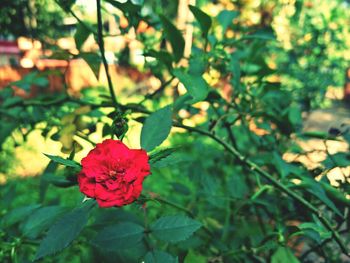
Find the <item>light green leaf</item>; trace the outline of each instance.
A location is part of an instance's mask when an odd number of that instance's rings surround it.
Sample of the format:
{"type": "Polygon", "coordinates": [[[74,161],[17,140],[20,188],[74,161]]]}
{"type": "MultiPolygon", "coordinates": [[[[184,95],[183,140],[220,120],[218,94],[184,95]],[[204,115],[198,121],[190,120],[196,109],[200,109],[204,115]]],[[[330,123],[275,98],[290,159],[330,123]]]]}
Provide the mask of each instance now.
{"type": "Polygon", "coordinates": [[[299,261],[288,247],[284,247],[280,246],[275,252],[272,256],[271,261],[271,263],[299,263],[299,261]]]}
{"type": "Polygon", "coordinates": [[[204,36],[207,37],[208,33],[212,23],[212,21],[209,15],[202,11],[198,8],[194,6],[190,5],[189,8],[191,12],[192,12],[196,19],[199,23],[204,36]]]}
{"type": "Polygon", "coordinates": [[[142,128],[141,135],[141,147],[149,152],[162,143],[168,136],[170,132],[172,124],[172,110],[170,105],[169,105],[151,114],[145,121],[142,128]]]}
{"type": "Polygon", "coordinates": [[[238,11],[234,11],[222,10],[217,17],[217,19],[221,25],[222,26],[223,34],[225,33],[228,27],[232,24],[233,24],[233,18],[234,20],[237,16],[238,18],[239,13],[238,11]]]}
{"type": "Polygon", "coordinates": [[[167,253],[162,251],[154,250],[155,251],[150,251],[146,254],[144,259],[144,263],[178,263],[178,259],[167,253]]]}
{"type": "Polygon", "coordinates": [[[163,25],[165,37],[169,42],[172,48],[172,49],[174,56],[175,61],[178,62],[183,56],[183,54],[185,46],[185,42],[183,37],[181,33],[172,23],[169,19],[162,15],[161,14],[160,19],[163,25]]]}
{"type": "Polygon", "coordinates": [[[97,234],[97,236],[93,239],[92,243],[97,246],[104,249],[112,251],[118,249],[124,249],[131,248],[140,243],[144,235],[144,228],[137,224],[128,222],[126,223],[122,223],[115,225],[109,226],[105,228],[97,234]]]}
{"type": "Polygon", "coordinates": [[[185,72],[181,69],[175,69],[173,72],[174,76],[176,76],[185,87],[188,92],[188,93],[192,98],[191,103],[202,101],[207,97],[209,90],[208,84],[207,83],[202,76],[196,75],[191,75],[185,72]]]}
{"type": "Polygon", "coordinates": [[[79,234],[81,232],[88,221],[89,212],[92,207],[94,203],[93,201],[87,201],[81,206],[66,214],[57,220],[52,226],[49,230],[45,238],[41,242],[37,252],[34,260],[37,260],[46,256],[54,254],[62,250],[68,246],[79,234]]]}
{"type": "Polygon", "coordinates": [[[157,238],[164,241],[175,243],[180,241],[185,240],[201,227],[201,223],[186,216],[177,215],[175,216],[168,216],[162,217],[155,222],[150,227],[153,235],[157,238]]]}
{"type": "Polygon", "coordinates": [[[78,163],[72,160],[62,158],[62,157],[50,155],[48,154],[43,154],[46,156],[51,160],[55,162],[65,166],[72,167],[80,169],[81,167],[82,166],[78,163]]]}

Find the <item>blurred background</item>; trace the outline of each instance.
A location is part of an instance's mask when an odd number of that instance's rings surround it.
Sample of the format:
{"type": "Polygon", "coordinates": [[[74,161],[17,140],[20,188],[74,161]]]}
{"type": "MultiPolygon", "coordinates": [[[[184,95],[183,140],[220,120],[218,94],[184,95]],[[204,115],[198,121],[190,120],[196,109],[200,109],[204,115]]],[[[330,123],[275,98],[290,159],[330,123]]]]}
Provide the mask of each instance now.
{"type": "MultiPolygon", "coordinates": [[[[193,28],[193,17],[188,8],[188,4],[197,4],[207,13],[214,18],[214,24],[220,24],[213,29],[216,35],[224,34],[226,39],[235,39],[245,32],[262,29],[260,33],[262,38],[274,38],[271,42],[257,43],[255,48],[266,54],[263,59],[266,66],[261,74],[269,73],[265,80],[281,83],[298,101],[302,107],[304,129],[309,130],[326,131],[331,127],[338,127],[349,124],[348,109],[346,105],[350,104],[350,25],[349,21],[350,9],[349,0],[276,0],[244,0],[230,1],[182,0],[176,1],[150,0],[134,3],[142,5],[141,14],[146,17],[157,17],[158,12],[164,14],[175,22],[178,28],[182,30],[186,41],[185,56],[190,54],[194,35],[193,28]]],[[[14,91],[14,95],[24,98],[33,98],[42,94],[57,94],[65,91],[76,96],[82,92],[91,92],[91,89],[103,89],[107,84],[106,76],[100,62],[88,56],[99,50],[93,34],[84,35],[78,20],[83,21],[89,27],[96,26],[96,1],[72,1],[69,11],[61,9],[59,1],[49,0],[2,0],[0,6],[0,89],[11,87],[14,91]]],[[[103,16],[104,22],[106,56],[116,92],[126,101],[136,102],[139,96],[154,91],[161,83],[159,77],[151,69],[155,67],[150,58],[143,56],[146,49],[157,42],[161,36],[157,23],[152,24],[141,21],[135,28],[122,11],[109,3],[105,3],[103,16]]],[[[42,152],[58,153],[63,147],[69,150],[73,141],[80,139],[68,131],[66,136],[44,139],[38,130],[28,134],[29,139],[23,144],[16,141],[23,140],[17,131],[8,137],[7,127],[2,127],[0,134],[2,147],[1,156],[0,181],[4,184],[9,176],[34,176],[40,173],[48,161],[42,156],[42,152]]],[[[208,83],[218,89],[228,98],[232,92],[223,72],[218,69],[213,68],[204,76],[208,83]]],[[[261,65],[246,62],[243,66],[248,72],[259,72],[261,65]]],[[[92,147],[85,145],[82,157],[92,147]]],[[[134,146],[138,146],[138,139],[133,139],[130,143],[134,146]]],[[[335,144],[343,150],[346,145],[335,144]]],[[[201,116],[193,116],[192,120],[196,121],[201,116]]],[[[198,106],[205,109],[206,104],[198,106]]],[[[69,124],[65,129],[69,131],[69,124]]],[[[96,134],[96,141],[100,140],[96,134]]],[[[24,134],[27,128],[23,127],[24,134]]]]}

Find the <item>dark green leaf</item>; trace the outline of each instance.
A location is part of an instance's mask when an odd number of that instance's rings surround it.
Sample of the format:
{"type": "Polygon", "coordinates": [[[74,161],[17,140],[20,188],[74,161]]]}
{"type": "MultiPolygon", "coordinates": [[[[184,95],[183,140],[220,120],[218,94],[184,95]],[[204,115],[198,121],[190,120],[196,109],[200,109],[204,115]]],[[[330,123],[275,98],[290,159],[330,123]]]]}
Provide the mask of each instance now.
{"type": "Polygon", "coordinates": [[[35,256],[35,261],[43,257],[54,254],[62,250],[70,244],[79,234],[85,226],[88,221],[89,212],[92,207],[94,203],[93,201],[87,201],[79,207],[59,218],[51,227],[48,232],[46,236],[41,242],[37,252],[35,256]]]}
{"type": "Polygon", "coordinates": [[[205,13],[198,8],[190,5],[189,7],[191,11],[199,23],[204,36],[207,37],[208,33],[212,23],[210,16],[205,13]]]}
{"type": "Polygon", "coordinates": [[[324,240],[332,237],[332,233],[326,229],[321,225],[311,222],[306,222],[299,225],[298,224],[298,228],[302,230],[305,234],[309,236],[319,243],[320,243],[324,240]],[[312,231],[312,233],[308,232],[305,231],[312,231]]]}
{"type": "Polygon", "coordinates": [[[164,241],[171,242],[175,243],[180,241],[185,240],[193,234],[197,230],[201,227],[201,223],[186,216],[176,215],[174,216],[168,216],[162,217],[152,224],[151,227],[152,234],[159,239],[164,241]]]}
{"type": "Polygon", "coordinates": [[[99,69],[100,71],[101,60],[100,56],[96,53],[80,53],[79,56],[80,57],[86,61],[86,62],[92,70],[97,79],[99,78],[99,69]]]}
{"type": "Polygon", "coordinates": [[[228,192],[229,192],[231,197],[241,199],[244,197],[248,190],[247,184],[246,183],[242,174],[235,174],[231,176],[228,183],[228,192]]]}
{"type": "Polygon", "coordinates": [[[148,117],[143,125],[141,133],[141,147],[149,152],[162,143],[168,136],[170,132],[172,124],[172,110],[170,105],[169,105],[153,113],[148,117]]]}
{"type": "Polygon", "coordinates": [[[232,81],[231,79],[234,88],[239,89],[240,87],[240,82],[241,74],[239,60],[239,54],[238,56],[237,52],[234,52],[231,57],[230,64],[230,70],[232,73],[232,81]]]}
{"type": "Polygon", "coordinates": [[[80,23],[77,26],[76,32],[74,36],[75,43],[78,50],[80,50],[82,46],[89,36],[91,32],[84,26],[80,23]]]}
{"type": "Polygon", "coordinates": [[[37,204],[33,204],[35,205],[29,205],[22,207],[20,207],[16,208],[4,215],[1,221],[1,224],[6,227],[17,223],[26,218],[41,206],[37,204]]]}
{"type": "Polygon", "coordinates": [[[151,154],[149,160],[151,164],[153,164],[169,156],[174,153],[174,152],[178,150],[177,148],[165,148],[167,149],[163,149],[155,153],[151,154]]]}
{"type": "Polygon", "coordinates": [[[146,254],[144,259],[144,263],[177,263],[178,261],[178,259],[167,253],[162,251],[154,250],[155,251],[150,251],[146,254]]]}
{"type": "Polygon", "coordinates": [[[48,180],[51,175],[55,172],[58,167],[58,163],[51,160],[50,160],[49,164],[48,164],[40,178],[39,193],[39,200],[42,202],[44,200],[49,184],[48,180]]]}
{"type": "Polygon", "coordinates": [[[72,160],[62,158],[62,157],[50,155],[48,154],[43,154],[46,156],[51,160],[55,162],[65,166],[72,167],[80,169],[81,168],[80,164],[72,160]]]}
{"type": "Polygon", "coordinates": [[[122,2],[117,1],[113,0],[104,0],[120,10],[124,13],[136,13],[140,11],[142,6],[134,4],[131,0],[127,0],[127,1],[122,3],[122,2]]]}
{"type": "Polygon", "coordinates": [[[180,31],[171,23],[169,19],[162,15],[160,17],[161,22],[162,22],[166,39],[170,42],[174,56],[175,61],[178,62],[183,56],[183,54],[185,46],[185,42],[183,37],[180,31]]]}
{"type": "Polygon", "coordinates": [[[48,229],[51,224],[57,219],[57,217],[63,214],[65,210],[66,209],[60,206],[49,206],[47,207],[43,207],[36,210],[29,217],[24,223],[21,228],[23,235],[30,238],[35,238],[44,231],[48,229]]]}
{"type": "Polygon", "coordinates": [[[144,228],[139,225],[134,223],[126,222],[127,223],[122,223],[115,225],[109,226],[105,228],[97,234],[97,236],[93,239],[92,243],[97,246],[106,250],[110,250],[112,251],[118,249],[124,249],[131,248],[140,243],[144,235],[144,228]]]}
{"type": "Polygon", "coordinates": [[[325,192],[326,191],[322,188],[322,184],[316,181],[312,178],[307,177],[304,176],[299,178],[303,181],[302,182],[300,186],[304,186],[308,192],[309,192],[315,196],[326,205],[335,212],[335,213],[341,217],[344,217],[335,205],[328,197],[325,192]]]}

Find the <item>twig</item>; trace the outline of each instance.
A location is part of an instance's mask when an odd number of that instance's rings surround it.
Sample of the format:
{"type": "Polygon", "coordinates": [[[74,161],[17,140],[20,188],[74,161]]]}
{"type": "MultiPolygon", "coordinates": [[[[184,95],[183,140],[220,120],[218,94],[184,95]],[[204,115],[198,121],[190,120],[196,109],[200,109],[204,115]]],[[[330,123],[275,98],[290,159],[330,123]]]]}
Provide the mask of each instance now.
{"type": "Polygon", "coordinates": [[[96,0],[97,6],[97,14],[98,30],[97,34],[98,40],[98,45],[100,50],[103,63],[108,83],[108,85],[113,104],[116,106],[118,105],[116,96],[114,91],[113,84],[111,80],[111,75],[110,77],[108,65],[105,55],[104,43],[103,36],[102,13],[101,15],[101,0],[96,0]]]}
{"type": "Polygon", "coordinates": [[[257,173],[269,181],[278,189],[294,199],[300,203],[317,216],[327,229],[332,232],[332,235],[344,254],[350,257],[350,256],[345,245],[341,239],[338,232],[334,230],[331,224],[323,215],[321,211],[302,197],[282,184],[266,171],[262,169],[256,164],[243,156],[238,150],[219,138],[213,134],[204,130],[192,127],[177,123],[173,126],[181,128],[201,134],[211,138],[220,144],[229,152],[235,157],[237,158],[244,164],[250,168],[250,170],[257,173]]]}

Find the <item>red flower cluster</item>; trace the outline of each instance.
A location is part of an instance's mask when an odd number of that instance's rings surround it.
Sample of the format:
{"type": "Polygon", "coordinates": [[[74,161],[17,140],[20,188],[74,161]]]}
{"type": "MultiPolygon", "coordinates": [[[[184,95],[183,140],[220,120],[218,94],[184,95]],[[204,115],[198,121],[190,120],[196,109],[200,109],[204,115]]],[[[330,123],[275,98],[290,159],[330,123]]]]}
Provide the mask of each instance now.
{"type": "Polygon", "coordinates": [[[116,140],[108,139],[97,145],[86,157],[82,159],[82,169],[78,176],[78,180],[80,191],[90,198],[96,199],[99,206],[104,207],[123,206],[131,203],[137,199],[140,195],[142,190],[142,184],[145,177],[150,174],[150,166],[148,162],[148,156],[145,150],[139,149],[130,149],[120,141],[116,140]]]}

